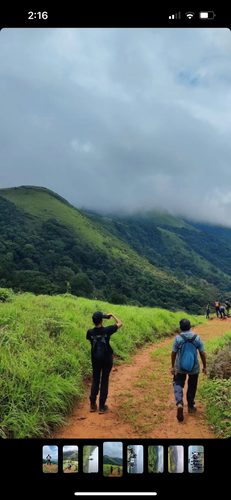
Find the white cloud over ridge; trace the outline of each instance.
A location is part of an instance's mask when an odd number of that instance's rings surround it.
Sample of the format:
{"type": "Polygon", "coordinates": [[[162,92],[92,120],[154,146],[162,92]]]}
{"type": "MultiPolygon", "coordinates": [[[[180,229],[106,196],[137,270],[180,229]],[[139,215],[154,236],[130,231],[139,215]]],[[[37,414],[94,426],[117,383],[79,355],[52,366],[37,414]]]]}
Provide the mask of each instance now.
{"type": "Polygon", "coordinates": [[[4,29],[1,33],[0,58],[0,91],[2,96],[0,134],[1,187],[25,185],[42,185],[58,193],[78,208],[85,207],[100,211],[112,211],[125,210],[130,213],[139,209],[164,208],[176,215],[217,224],[231,225],[231,198],[230,175],[231,145],[230,141],[231,125],[231,68],[230,64],[231,38],[229,29],[208,28],[200,29],[110,28],[37,28],[31,29],[4,29]]]}

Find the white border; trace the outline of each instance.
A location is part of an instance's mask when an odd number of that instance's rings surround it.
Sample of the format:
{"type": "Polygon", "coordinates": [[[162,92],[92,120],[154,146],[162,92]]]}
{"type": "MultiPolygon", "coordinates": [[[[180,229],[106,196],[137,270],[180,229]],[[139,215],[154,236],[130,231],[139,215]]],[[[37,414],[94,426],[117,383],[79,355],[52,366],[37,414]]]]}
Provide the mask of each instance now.
{"type": "Polygon", "coordinates": [[[81,496],[124,496],[148,496],[157,495],[157,492],[75,492],[74,495],[81,496]]]}

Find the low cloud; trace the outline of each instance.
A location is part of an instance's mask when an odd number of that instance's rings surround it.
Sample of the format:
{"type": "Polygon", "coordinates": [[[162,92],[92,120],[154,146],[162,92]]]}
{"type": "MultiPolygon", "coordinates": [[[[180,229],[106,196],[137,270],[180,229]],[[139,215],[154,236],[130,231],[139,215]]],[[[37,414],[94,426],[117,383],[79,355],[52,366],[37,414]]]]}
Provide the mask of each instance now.
{"type": "Polygon", "coordinates": [[[0,138],[1,186],[39,185],[52,189],[78,208],[83,207],[103,212],[124,211],[131,213],[141,209],[163,208],[174,214],[196,220],[231,226],[231,190],[230,185],[231,135],[230,100],[231,68],[230,64],[231,42],[229,30],[216,28],[192,29],[119,28],[37,28],[31,29],[3,29],[1,33],[0,60],[0,91],[4,97],[1,110],[0,138]]]}

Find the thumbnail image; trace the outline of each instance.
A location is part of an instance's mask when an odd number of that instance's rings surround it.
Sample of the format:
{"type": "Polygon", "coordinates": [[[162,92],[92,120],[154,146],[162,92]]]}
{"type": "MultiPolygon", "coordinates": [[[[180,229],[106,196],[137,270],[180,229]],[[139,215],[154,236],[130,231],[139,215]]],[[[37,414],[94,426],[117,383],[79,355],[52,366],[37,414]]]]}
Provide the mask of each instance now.
{"type": "Polygon", "coordinates": [[[58,447],[55,445],[44,445],[42,451],[42,458],[43,472],[46,473],[57,473],[58,471],[58,447]]]}
{"type": "Polygon", "coordinates": [[[193,445],[188,447],[188,472],[193,473],[200,473],[204,472],[204,447],[201,445],[197,446],[193,445]]]}
{"type": "Polygon", "coordinates": [[[168,472],[173,473],[182,473],[184,470],[184,450],[183,446],[169,446],[168,449],[168,472]]]}
{"type": "Polygon", "coordinates": [[[98,472],[98,446],[93,445],[91,446],[87,445],[83,446],[83,472],[87,473],[98,472]]]}
{"type": "Polygon", "coordinates": [[[132,444],[127,446],[127,472],[130,473],[143,473],[143,446],[141,445],[134,445],[132,444]]]}
{"type": "Polygon", "coordinates": [[[122,442],[103,442],[103,475],[109,477],[121,477],[123,474],[123,447],[122,442]]]}
{"type": "Polygon", "coordinates": [[[163,446],[152,446],[152,445],[148,447],[148,472],[153,473],[162,473],[164,470],[164,450],[163,446]]]}
{"type": "Polygon", "coordinates": [[[78,471],[78,446],[74,445],[72,446],[66,445],[64,446],[63,447],[63,472],[66,473],[77,473],[78,471]]]}

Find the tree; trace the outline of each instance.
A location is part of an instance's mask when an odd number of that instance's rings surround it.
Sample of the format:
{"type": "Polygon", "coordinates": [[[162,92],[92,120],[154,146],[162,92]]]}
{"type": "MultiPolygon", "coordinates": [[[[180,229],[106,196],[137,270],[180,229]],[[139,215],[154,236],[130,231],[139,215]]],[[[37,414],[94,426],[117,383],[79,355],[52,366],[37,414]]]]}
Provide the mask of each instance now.
{"type": "Polygon", "coordinates": [[[77,273],[75,276],[70,279],[70,283],[71,289],[73,294],[77,296],[81,296],[90,298],[90,296],[92,293],[94,288],[92,283],[91,281],[85,273],[77,273]]]}

